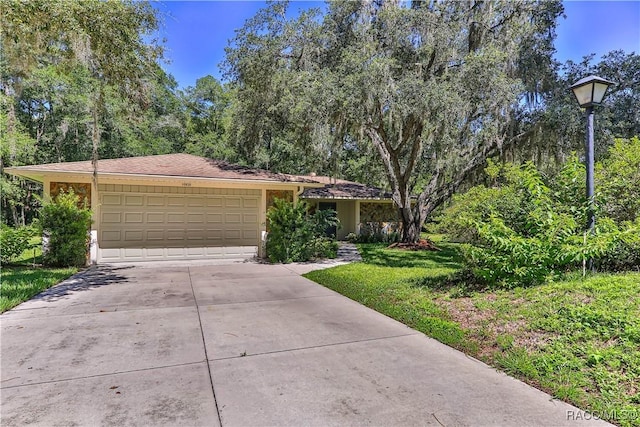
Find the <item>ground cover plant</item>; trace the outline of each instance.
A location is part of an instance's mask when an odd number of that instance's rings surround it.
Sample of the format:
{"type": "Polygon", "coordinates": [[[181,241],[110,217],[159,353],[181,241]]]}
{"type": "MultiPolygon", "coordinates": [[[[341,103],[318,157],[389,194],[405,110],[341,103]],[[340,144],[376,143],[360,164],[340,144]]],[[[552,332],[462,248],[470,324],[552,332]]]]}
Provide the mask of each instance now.
{"type": "Polygon", "coordinates": [[[437,242],[443,251],[404,251],[389,249],[383,244],[359,244],[363,262],[308,273],[306,277],[408,325],[440,341],[463,351],[581,408],[623,426],[640,426],[640,273],[596,274],[583,279],[580,275],[571,275],[533,287],[475,289],[464,283],[464,277],[458,276],[463,269],[463,260],[455,244],[437,242]]]}
{"type": "Polygon", "coordinates": [[[36,237],[31,240],[30,244],[31,248],[23,252],[21,256],[15,258],[11,264],[3,264],[0,270],[0,314],[31,298],[39,293],[60,282],[78,271],[76,267],[62,268],[45,268],[39,265],[42,261],[41,239],[36,237]]]}

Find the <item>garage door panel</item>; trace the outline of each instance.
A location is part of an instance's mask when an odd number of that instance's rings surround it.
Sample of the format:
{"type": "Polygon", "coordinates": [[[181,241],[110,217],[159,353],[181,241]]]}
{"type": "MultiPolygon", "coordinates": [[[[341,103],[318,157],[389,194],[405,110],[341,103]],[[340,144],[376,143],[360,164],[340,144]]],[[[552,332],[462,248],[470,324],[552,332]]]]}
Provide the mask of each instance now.
{"type": "Polygon", "coordinates": [[[229,213],[225,214],[225,223],[228,224],[240,224],[242,221],[242,215],[239,213],[229,213]]]}
{"type": "Polygon", "coordinates": [[[126,195],[125,198],[125,206],[143,206],[144,202],[144,197],[141,195],[126,195]]]}
{"type": "Polygon", "coordinates": [[[108,195],[104,195],[102,203],[104,205],[118,206],[122,205],[122,196],[120,195],[106,194],[108,195]]]}
{"type": "Polygon", "coordinates": [[[143,231],[141,230],[126,230],[124,233],[124,239],[128,242],[141,242],[144,240],[143,237],[143,231]]]}
{"type": "Polygon", "coordinates": [[[183,258],[184,256],[184,249],[182,248],[177,247],[175,248],[167,248],[166,252],[166,256],[169,258],[183,258]]]}
{"type": "Polygon", "coordinates": [[[102,240],[106,242],[119,242],[121,239],[121,235],[120,231],[116,230],[112,230],[114,231],[103,231],[102,234],[102,240]]]}
{"type": "Polygon", "coordinates": [[[146,233],[146,240],[151,241],[161,241],[165,240],[165,231],[163,230],[147,230],[146,233]]]}
{"type": "Polygon", "coordinates": [[[166,232],[166,236],[167,240],[184,240],[185,229],[167,229],[166,232]]]}
{"type": "Polygon", "coordinates": [[[255,230],[243,230],[242,233],[243,239],[251,241],[255,241],[257,239],[258,235],[257,231],[255,230]]]}
{"type": "Polygon", "coordinates": [[[121,217],[122,219],[122,217],[121,213],[117,212],[103,212],[101,216],[101,222],[104,224],[110,224],[108,223],[118,224],[122,222],[121,217]]]}
{"type": "Polygon", "coordinates": [[[202,198],[188,197],[187,200],[187,206],[190,207],[204,207],[205,205],[205,200],[202,198]]]}
{"type": "Polygon", "coordinates": [[[256,198],[244,198],[243,201],[243,207],[246,208],[257,209],[258,205],[258,199],[256,198]]]}
{"type": "Polygon", "coordinates": [[[242,231],[238,229],[226,229],[224,232],[225,239],[233,240],[237,240],[241,238],[242,234],[242,231]]]}
{"type": "Polygon", "coordinates": [[[207,213],[206,223],[211,224],[222,224],[223,222],[223,214],[221,213],[207,213]]]}
{"type": "Polygon", "coordinates": [[[146,257],[150,259],[163,259],[165,255],[165,249],[163,248],[147,248],[146,251],[146,257]]]}
{"type": "Polygon", "coordinates": [[[205,213],[188,213],[187,216],[187,222],[190,224],[201,224],[205,222],[205,213]]]}
{"type": "Polygon", "coordinates": [[[190,257],[201,257],[205,256],[205,248],[199,247],[190,247],[186,248],[186,255],[190,257]]]}
{"type": "Polygon", "coordinates": [[[201,229],[187,229],[186,234],[187,240],[192,241],[203,241],[205,236],[205,231],[201,229]]]}
{"type": "Polygon", "coordinates": [[[156,223],[164,223],[165,221],[165,214],[161,212],[148,212],[146,215],[146,222],[151,224],[156,223]]]}
{"type": "Polygon", "coordinates": [[[242,205],[242,199],[238,197],[227,197],[229,198],[225,198],[225,207],[230,208],[240,208],[242,205]]]}
{"type": "Polygon", "coordinates": [[[101,195],[101,220],[99,236],[100,260],[110,262],[152,259],[188,259],[209,257],[218,258],[255,255],[259,238],[259,197],[249,196],[211,194],[201,191],[201,195],[191,194],[175,194],[185,190],[177,187],[168,191],[164,188],[152,194],[107,193],[101,195]]]}
{"type": "Polygon", "coordinates": [[[184,207],[185,205],[185,197],[183,196],[166,196],[167,204],[167,206],[177,206],[184,207]]]}
{"type": "Polygon", "coordinates": [[[159,207],[163,207],[167,205],[166,204],[165,196],[147,196],[147,206],[159,207]]]}
{"type": "Polygon", "coordinates": [[[125,224],[139,224],[143,223],[143,216],[144,218],[143,212],[126,212],[124,216],[124,220],[125,224]]]}
{"type": "Polygon", "coordinates": [[[180,212],[181,213],[175,212],[171,212],[167,213],[167,223],[173,224],[176,223],[184,223],[184,213],[180,212]]]}
{"type": "Polygon", "coordinates": [[[258,215],[256,214],[250,213],[252,214],[243,214],[243,220],[242,218],[243,223],[248,224],[257,224],[258,220],[258,215]]]}
{"type": "Polygon", "coordinates": [[[220,241],[224,238],[223,234],[223,230],[219,229],[208,229],[207,231],[206,229],[206,234],[207,240],[216,241],[220,241]]]}
{"type": "Polygon", "coordinates": [[[124,257],[129,259],[134,258],[141,258],[143,254],[143,249],[141,248],[124,248],[123,253],[124,251],[124,257]]]}
{"type": "Polygon", "coordinates": [[[206,206],[209,207],[223,207],[223,198],[219,197],[208,197],[206,200],[206,206]]]}

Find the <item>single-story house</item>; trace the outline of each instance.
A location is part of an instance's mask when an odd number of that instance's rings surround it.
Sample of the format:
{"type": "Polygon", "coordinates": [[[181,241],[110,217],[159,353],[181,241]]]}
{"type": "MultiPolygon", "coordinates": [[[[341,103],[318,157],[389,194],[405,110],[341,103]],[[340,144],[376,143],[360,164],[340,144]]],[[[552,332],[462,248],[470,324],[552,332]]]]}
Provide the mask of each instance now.
{"type": "Polygon", "coordinates": [[[54,197],[62,190],[73,189],[75,193],[86,197],[93,214],[91,234],[90,259],[91,263],[104,263],[154,260],[252,257],[259,252],[267,232],[266,213],[276,197],[295,201],[303,198],[318,209],[335,209],[341,224],[336,236],[342,240],[348,233],[359,233],[361,224],[373,221],[391,221],[398,218],[389,194],[365,185],[326,177],[279,174],[186,154],[168,154],[151,156],[98,160],[96,177],[91,161],[55,163],[5,168],[5,172],[44,184],[44,199],[54,197]]]}

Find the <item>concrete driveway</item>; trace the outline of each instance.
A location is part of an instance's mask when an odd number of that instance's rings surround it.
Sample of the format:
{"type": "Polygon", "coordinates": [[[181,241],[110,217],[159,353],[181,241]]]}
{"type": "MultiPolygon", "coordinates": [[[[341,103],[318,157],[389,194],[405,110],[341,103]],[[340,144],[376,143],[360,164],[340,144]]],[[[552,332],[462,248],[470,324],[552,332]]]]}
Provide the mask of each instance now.
{"type": "Polygon", "coordinates": [[[248,263],[231,265],[104,267],[91,269],[1,316],[1,426],[43,425],[93,425],[242,426],[423,425],[446,426],[483,425],[542,426],[599,424],[582,412],[392,320],[298,275],[296,268],[248,263]]]}

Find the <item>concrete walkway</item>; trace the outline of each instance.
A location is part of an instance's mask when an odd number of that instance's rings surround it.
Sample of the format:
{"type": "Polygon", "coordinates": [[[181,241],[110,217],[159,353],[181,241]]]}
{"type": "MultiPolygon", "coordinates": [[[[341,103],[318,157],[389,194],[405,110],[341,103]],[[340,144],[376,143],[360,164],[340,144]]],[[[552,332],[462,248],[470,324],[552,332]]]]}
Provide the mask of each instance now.
{"type": "Polygon", "coordinates": [[[446,426],[606,425],[600,422],[586,421],[584,413],[394,321],[300,276],[288,266],[247,263],[228,265],[102,267],[89,270],[1,316],[1,425],[210,426],[327,426],[350,425],[405,426],[423,425],[446,426]]]}

